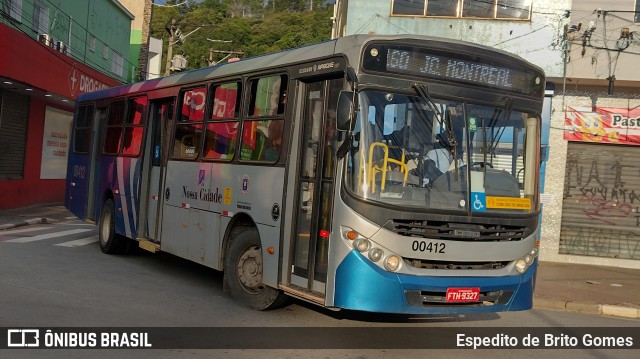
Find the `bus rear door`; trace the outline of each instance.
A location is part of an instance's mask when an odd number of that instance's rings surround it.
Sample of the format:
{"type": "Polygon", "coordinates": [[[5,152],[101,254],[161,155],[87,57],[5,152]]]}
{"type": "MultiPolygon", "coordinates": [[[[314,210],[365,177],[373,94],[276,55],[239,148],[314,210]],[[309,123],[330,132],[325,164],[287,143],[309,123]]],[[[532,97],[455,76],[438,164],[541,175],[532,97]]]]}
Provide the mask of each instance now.
{"type": "Polygon", "coordinates": [[[141,219],[139,235],[152,241],[159,242],[159,220],[160,216],[159,209],[163,200],[161,191],[164,178],[164,170],[166,166],[166,159],[168,155],[168,144],[169,136],[166,135],[170,128],[170,121],[172,120],[175,97],[151,101],[150,105],[148,125],[148,133],[145,146],[143,177],[143,183],[141,193],[141,219]]]}
{"type": "Polygon", "coordinates": [[[96,172],[98,167],[96,163],[100,144],[99,123],[106,119],[106,108],[102,107],[95,108],[94,104],[78,105],[75,116],[72,148],[69,149],[70,159],[68,166],[67,185],[67,193],[65,199],[66,208],[80,219],[95,220],[94,197],[96,193],[96,172]]]}

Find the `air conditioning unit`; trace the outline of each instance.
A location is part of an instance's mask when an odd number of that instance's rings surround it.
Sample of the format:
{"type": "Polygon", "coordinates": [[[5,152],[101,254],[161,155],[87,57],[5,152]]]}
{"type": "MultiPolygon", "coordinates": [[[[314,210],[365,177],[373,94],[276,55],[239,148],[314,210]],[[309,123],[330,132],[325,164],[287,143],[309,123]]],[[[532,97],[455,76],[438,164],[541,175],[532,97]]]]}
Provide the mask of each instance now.
{"type": "Polygon", "coordinates": [[[47,46],[52,47],[53,45],[53,38],[48,34],[40,34],[39,37],[39,41],[47,46]]]}
{"type": "Polygon", "coordinates": [[[55,48],[56,50],[65,54],[67,54],[67,46],[64,42],[60,41],[56,41],[55,46],[55,48]]]}
{"type": "Polygon", "coordinates": [[[182,55],[174,55],[171,61],[171,68],[169,68],[173,71],[182,71],[187,68],[188,64],[187,58],[182,55]]]}

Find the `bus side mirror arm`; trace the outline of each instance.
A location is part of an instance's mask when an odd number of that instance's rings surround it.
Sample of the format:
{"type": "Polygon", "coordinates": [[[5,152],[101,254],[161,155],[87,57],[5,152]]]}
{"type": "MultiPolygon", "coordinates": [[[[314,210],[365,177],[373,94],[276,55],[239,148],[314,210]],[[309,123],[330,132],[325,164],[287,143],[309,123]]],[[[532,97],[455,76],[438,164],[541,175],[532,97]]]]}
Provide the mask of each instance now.
{"type": "Polygon", "coordinates": [[[345,157],[345,156],[348,152],[351,143],[352,137],[352,133],[350,130],[347,134],[345,139],[340,146],[336,152],[336,158],[339,160],[345,157]]]}
{"type": "Polygon", "coordinates": [[[358,83],[355,71],[352,67],[348,67],[346,71],[347,77],[352,86],[353,91],[341,91],[339,96],[336,115],[337,119],[336,125],[338,131],[346,132],[346,137],[336,152],[337,159],[342,159],[347,153],[352,139],[352,135],[355,125],[356,114],[358,106],[357,99],[357,91],[358,83]]]}

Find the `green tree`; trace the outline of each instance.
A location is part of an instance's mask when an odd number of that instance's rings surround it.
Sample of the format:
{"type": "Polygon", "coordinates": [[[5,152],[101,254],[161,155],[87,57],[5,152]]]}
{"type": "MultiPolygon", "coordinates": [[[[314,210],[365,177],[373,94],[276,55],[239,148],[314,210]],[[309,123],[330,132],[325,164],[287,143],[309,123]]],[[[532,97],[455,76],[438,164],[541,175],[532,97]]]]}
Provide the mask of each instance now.
{"type": "MultiPolygon", "coordinates": [[[[269,3],[265,8],[262,0],[205,0],[198,2],[192,0],[186,6],[170,7],[154,7],[151,36],[163,39],[163,53],[166,54],[170,33],[166,30],[172,18],[177,20],[178,27],[183,35],[193,32],[181,42],[174,44],[172,54],[182,54],[188,58],[188,70],[208,66],[209,50],[231,51],[242,52],[242,58],[257,56],[330,39],[332,8],[314,3],[314,12],[304,8],[305,4],[309,5],[309,0],[275,0],[276,12],[269,7],[274,3],[269,3]],[[221,40],[226,42],[212,42],[206,39],[221,40]]],[[[219,61],[225,57],[225,53],[214,53],[213,61],[219,61]]],[[[167,0],[168,4],[184,0],[167,0]]],[[[164,67],[166,57],[162,62],[164,67]]]]}

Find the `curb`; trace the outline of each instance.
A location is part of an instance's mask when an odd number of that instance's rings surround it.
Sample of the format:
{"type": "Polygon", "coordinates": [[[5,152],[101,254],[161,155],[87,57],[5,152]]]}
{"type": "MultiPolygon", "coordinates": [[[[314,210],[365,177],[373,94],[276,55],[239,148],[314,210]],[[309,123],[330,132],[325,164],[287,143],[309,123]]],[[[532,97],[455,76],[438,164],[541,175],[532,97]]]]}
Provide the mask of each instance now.
{"type": "Polygon", "coordinates": [[[576,312],[602,315],[628,318],[633,319],[640,319],[640,308],[629,307],[625,306],[602,304],[598,304],[543,298],[534,298],[534,308],[554,309],[569,312],[576,312]]]}
{"type": "Polygon", "coordinates": [[[0,225],[0,230],[5,230],[24,226],[36,224],[43,224],[56,222],[57,220],[45,217],[41,217],[37,218],[34,218],[20,222],[15,223],[1,224],[0,225]]]}

